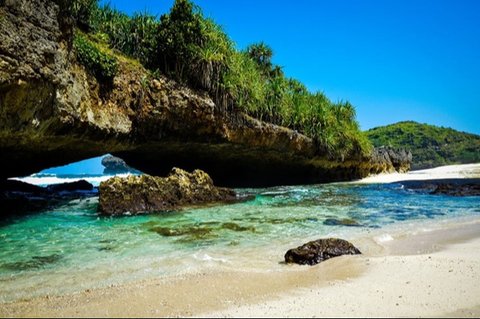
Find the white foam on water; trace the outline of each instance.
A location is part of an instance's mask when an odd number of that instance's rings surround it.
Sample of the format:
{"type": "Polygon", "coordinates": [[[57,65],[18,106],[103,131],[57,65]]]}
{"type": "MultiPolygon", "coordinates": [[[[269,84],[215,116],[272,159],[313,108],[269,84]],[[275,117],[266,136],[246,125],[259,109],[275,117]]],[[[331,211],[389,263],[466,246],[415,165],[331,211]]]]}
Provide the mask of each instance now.
{"type": "Polygon", "coordinates": [[[223,258],[219,258],[213,257],[205,253],[197,254],[198,253],[194,254],[193,253],[193,257],[198,260],[205,261],[219,262],[223,263],[227,263],[228,261],[227,259],[223,258]]]}
{"type": "Polygon", "coordinates": [[[382,243],[392,241],[395,239],[389,234],[387,233],[373,238],[378,243],[382,243]]]}

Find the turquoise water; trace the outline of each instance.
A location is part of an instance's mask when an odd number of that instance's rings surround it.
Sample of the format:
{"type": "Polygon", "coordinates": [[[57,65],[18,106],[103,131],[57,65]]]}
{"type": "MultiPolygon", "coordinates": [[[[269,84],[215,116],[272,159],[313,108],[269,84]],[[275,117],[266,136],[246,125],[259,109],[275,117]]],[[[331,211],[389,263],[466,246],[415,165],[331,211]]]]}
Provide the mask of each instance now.
{"type": "Polygon", "coordinates": [[[464,197],[434,196],[404,189],[400,184],[384,185],[368,185],[340,183],[321,185],[279,187],[264,189],[238,189],[239,194],[253,196],[250,201],[229,205],[215,205],[151,215],[110,218],[98,216],[96,212],[98,198],[76,200],[53,210],[10,219],[0,224],[0,302],[49,294],[59,294],[153,278],[166,277],[197,272],[228,270],[275,271],[287,267],[281,263],[286,250],[312,239],[329,236],[339,236],[346,239],[364,236],[370,232],[397,224],[409,224],[430,220],[434,221],[480,215],[480,199],[476,197],[464,197]],[[347,218],[355,220],[361,226],[355,227],[324,225],[325,221],[332,218],[339,219],[347,218]]]}

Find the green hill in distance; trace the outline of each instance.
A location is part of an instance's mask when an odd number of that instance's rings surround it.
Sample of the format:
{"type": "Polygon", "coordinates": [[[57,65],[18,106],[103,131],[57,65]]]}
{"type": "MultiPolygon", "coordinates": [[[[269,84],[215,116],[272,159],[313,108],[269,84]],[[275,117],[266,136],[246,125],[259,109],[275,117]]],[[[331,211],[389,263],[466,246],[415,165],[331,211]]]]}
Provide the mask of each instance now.
{"type": "Polygon", "coordinates": [[[458,131],[451,128],[440,127],[431,125],[418,123],[413,121],[405,121],[385,126],[373,128],[365,132],[369,139],[375,147],[385,146],[398,147],[409,149],[412,153],[413,157],[412,170],[430,168],[444,165],[473,163],[480,162],[480,136],[474,134],[458,131]]]}

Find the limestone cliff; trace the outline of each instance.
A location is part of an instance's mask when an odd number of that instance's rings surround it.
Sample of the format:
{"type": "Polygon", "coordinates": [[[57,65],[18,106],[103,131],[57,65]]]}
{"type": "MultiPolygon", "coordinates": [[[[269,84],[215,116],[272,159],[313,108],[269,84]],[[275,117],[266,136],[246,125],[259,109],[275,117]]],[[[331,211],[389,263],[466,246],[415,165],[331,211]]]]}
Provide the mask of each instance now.
{"type": "Polygon", "coordinates": [[[259,121],[237,111],[226,112],[217,108],[206,93],[192,90],[161,76],[154,77],[137,62],[117,54],[119,71],[110,88],[102,87],[75,59],[72,49],[73,26],[62,12],[62,0],[4,0],[0,5],[0,178],[30,174],[42,169],[108,153],[121,157],[131,166],[151,175],[166,175],[174,165],[189,170],[199,168],[208,172],[218,185],[252,186],[320,182],[358,178],[366,175],[395,169],[391,162],[362,158],[341,162],[331,161],[318,154],[315,144],[311,139],[295,131],[259,121]]]}

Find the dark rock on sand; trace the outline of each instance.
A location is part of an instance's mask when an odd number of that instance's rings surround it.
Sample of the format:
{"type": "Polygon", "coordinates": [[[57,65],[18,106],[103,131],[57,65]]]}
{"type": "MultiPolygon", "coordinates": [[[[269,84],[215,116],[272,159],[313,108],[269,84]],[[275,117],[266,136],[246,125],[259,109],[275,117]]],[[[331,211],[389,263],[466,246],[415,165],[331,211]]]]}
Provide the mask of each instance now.
{"type": "Polygon", "coordinates": [[[359,250],[349,242],[345,240],[334,238],[327,239],[321,239],[309,242],[294,249],[289,249],[285,255],[285,263],[295,263],[303,265],[314,265],[331,258],[337,257],[343,255],[349,255],[362,254],[359,250]]]}
{"type": "Polygon", "coordinates": [[[236,199],[236,195],[233,190],[214,186],[211,178],[204,172],[200,170],[195,170],[192,174],[178,168],[174,168],[168,177],[155,177],[147,175],[135,176],[130,176],[125,178],[115,177],[101,183],[99,189],[99,205],[98,209],[101,214],[111,215],[134,214],[178,209],[184,206],[222,201],[231,201],[236,199]]]}

